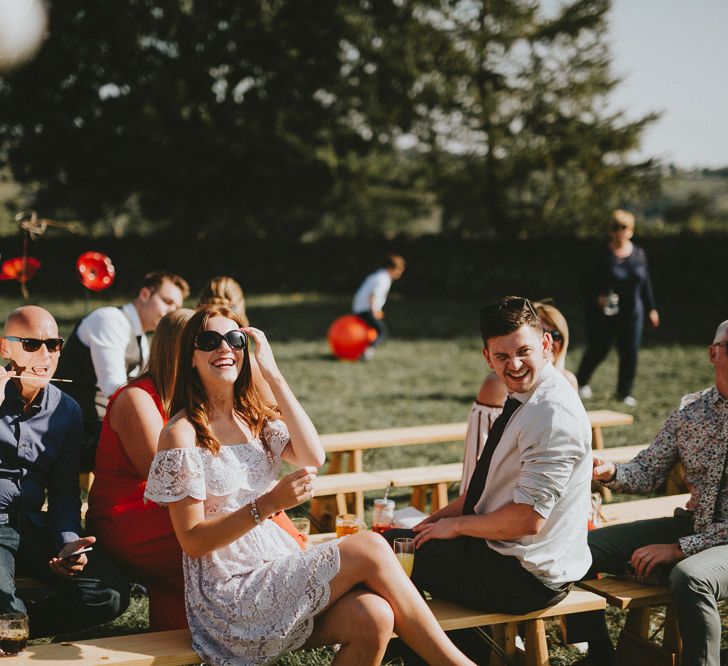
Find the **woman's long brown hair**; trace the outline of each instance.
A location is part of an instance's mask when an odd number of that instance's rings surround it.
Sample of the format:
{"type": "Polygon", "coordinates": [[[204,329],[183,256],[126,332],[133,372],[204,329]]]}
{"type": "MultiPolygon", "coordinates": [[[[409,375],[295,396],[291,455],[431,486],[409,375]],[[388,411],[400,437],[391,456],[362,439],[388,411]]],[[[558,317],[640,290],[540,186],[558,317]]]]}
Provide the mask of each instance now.
{"type": "MultiPolygon", "coordinates": [[[[197,335],[204,330],[209,319],[215,316],[222,316],[235,322],[238,326],[243,327],[243,320],[237,313],[228,307],[213,305],[206,305],[199,308],[187,323],[183,332],[180,354],[179,368],[176,379],[171,412],[175,413],[184,409],[187,417],[195,429],[197,445],[217,454],[220,448],[220,444],[213,434],[210,424],[212,414],[207,402],[207,397],[196,368],[192,367],[192,359],[197,335]]],[[[252,383],[252,377],[248,346],[244,351],[243,367],[234,384],[234,411],[251,430],[254,437],[261,437],[262,429],[267,419],[280,417],[274,405],[266,404],[260,393],[252,383]]]]}
{"type": "Polygon", "coordinates": [[[180,356],[179,352],[183,330],[187,322],[194,313],[191,309],[181,308],[167,314],[159,321],[151,341],[149,359],[143,377],[150,377],[160,397],[165,419],[169,418],[174,388],[180,356]]]}

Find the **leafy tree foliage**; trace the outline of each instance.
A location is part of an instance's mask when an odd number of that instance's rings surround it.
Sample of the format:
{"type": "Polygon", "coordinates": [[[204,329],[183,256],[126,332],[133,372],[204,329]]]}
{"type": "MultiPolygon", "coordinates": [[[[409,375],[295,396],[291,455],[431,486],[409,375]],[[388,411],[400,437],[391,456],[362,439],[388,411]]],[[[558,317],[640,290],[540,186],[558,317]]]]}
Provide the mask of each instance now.
{"type": "Polygon", "coordinates": [[[608,0],[577,0],[564,4],[553,17],[544,16],[537,3],[529,0],[484,0],[478,3],[456,0],[442,5],[430,19],[434,26],[443,26],[453,35],[451,55],[438,72],[444,104],[435,107],[423,124],[423,137],[436,149],[432,159],[437,189],[443,203],[446,228],[475,235],[489,232],[504,236],[519,236],[536,231],[596,228],[609,208],[622,205],[645,186],[652,162],[633,164],[625,157],[638,146],[643,128],[657,116],[651,115],[629,123],[621,113],[607,111],[607,97],[618,81],[610,72],[610,56],[605,40],[608,0]]]}
{"type": "Polygon", "coordinates": [[[571,0],[554,17],[544,18],[534,0],[245,0],[176,0],[69,0],[51,2],[51,32],[36,61],[0,81],[0,153],[16,180],[34,188],[35,205],[43,214],[84,220],[147,219],[200,236],[300,237],[306,233],[393,232],[433,207],[433,193],[443,207],[445,228],[458,233],[516,235],[553,227],[589,225],[609,206],[624,202],[646,165],[631,165],[625,158],[651,116],[632,123],[604,111],[606,97],[617,82],[610,74],[604,32],[609,0],[571,0]]]}

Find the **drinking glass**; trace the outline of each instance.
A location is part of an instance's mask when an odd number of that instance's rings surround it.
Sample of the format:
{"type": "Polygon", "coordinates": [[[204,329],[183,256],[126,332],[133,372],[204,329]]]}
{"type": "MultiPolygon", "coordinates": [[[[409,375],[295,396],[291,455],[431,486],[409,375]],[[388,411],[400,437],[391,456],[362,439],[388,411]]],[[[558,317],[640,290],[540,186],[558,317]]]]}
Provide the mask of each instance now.
{"type": "Polygon", "coordinates": [[[307,547],[310,530],[310,519],[303,517],[295,517],[290,519],[291,520],[296,529],[301,536],[303,540],[305,547],[307,547]]]}
{"type": "Polygon", "coordinates": [[[29,635],[29,627],[28,616],[24,613],[6,613],[0,615],[0,654],[7,655],[15,655],[23,651],[27,646],[29,635]]]}
{"type": "Polygon", "coordinates": [[[336,536],[341,537],[360,532],[366,530],[366,525],[354,514],[350,514],[339,514],[336,518],[336,536]]]}
{"type": "Polygon", "coordinates": [[[408,577],[411,577],[411,575],[414,563],[414,539],[410,538],[395,538],[393,544],[394,551],[396,556],[408,577]]]}

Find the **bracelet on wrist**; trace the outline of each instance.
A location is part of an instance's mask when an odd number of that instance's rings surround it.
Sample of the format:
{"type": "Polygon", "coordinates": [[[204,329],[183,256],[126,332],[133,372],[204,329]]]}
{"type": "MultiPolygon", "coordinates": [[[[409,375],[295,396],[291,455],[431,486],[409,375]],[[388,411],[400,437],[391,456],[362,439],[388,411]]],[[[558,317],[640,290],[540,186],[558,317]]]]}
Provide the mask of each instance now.
{"type": "Polygon", "coordinates": [[[250,504],[250,511],[256,525],[259,526],[263,525],[264,521],[261,518],[257,506],[256,500],[254,498],[250,504]]]}

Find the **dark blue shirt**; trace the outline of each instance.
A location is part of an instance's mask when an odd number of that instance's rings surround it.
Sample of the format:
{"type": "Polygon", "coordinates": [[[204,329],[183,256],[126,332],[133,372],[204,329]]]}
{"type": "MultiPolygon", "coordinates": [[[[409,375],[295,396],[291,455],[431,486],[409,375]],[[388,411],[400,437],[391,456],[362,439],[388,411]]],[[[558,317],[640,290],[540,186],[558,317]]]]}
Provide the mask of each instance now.
{"type": "Polygon", "coordinates": [[[622,259],[615,257],[611,249],[607,249],[598,259],[595,265],[590,286],[589,301],[590,307],[595,308],[598,297],[612,291],[616,292],[619,297],[619,317],[630,317],[656,308],[646,256],[644,250],[635,244],[632,253],[627,257],[622,259]]]}
{"type": "Polygon", "coordinates": [[[26,409],[15,382],[11,380],[6,384],[4,401],[0,407],[0,511],[21,510],[36,526],[48,528],[55,543],[59,547],[78,538],[81,533],[80,515],[79,460],[83,426],[80,408],[74,400],[54,386],[47,385],[26,409]],[[48,513],[40,513],[47,492],[48,513]]]}

